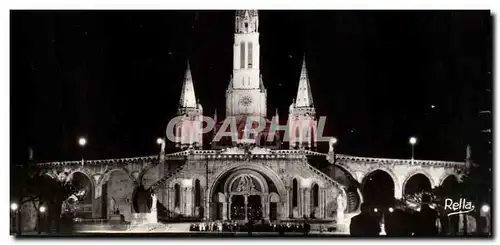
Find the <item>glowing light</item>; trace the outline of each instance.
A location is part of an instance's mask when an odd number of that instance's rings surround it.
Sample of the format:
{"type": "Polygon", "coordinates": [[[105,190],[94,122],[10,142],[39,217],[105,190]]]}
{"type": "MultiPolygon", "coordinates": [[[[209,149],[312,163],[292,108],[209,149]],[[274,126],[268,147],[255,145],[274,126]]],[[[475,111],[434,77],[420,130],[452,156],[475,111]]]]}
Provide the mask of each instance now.
{"type": "Polygon", "coordinates": [[[78,141],[79,145],[83,147],[84,146],[86,145],[87,141],[84,137],[80,137],[78,141]]]}
{"type": "Polygon", "coordinates": [[[374,208],[374,212],[378,212],[378,209],[376,208],[374,208]]]}
{"type": "Polygon", "coordinates": [[[46,211],[46,207],[45,206],[41,206],[39,209],[40,212],[43,213],[46,211]]]}
{"type": "Polygon", "coordinates": [[[338,143],[337,142],[337,138],[333,137],[331,139],[331,143],[334,144],[338,143]]]}
{"type": "Polygon", "coordinates": [[[16,211],[18,208],[18,204],[16,203],[12,203],[10,207],[11,207],[11,210],[16,211]]]}
{"type": "Polygon", "coordinates": [[[490,210],[490,209],[489,205],[485,204],[481,207],[481,211],[486,213],[487,212],[491,211],[490,210]]]}
{"type": "Polygon", "coordinates": [[[435,105],[431,105],[431,108],[434,109],[435,107],[435,105]]]}
{"type": "Polygon", "coordinates": [[[160,145],[163,143],[163,139],[161,138],[157,138],[157,139],[156,143],[160,145]]]}
{"type": "Polygon", "coordinates": [[[416,137],[412,137],[409,139],[409,143],[413,145],[416,144],[417,140],[417,138],[416,137]]]}
{"type": "Polygon", "coordinates": [[[391,206],[389,209],[389,213],[390,211],[392,213],[394,210],[391,206]]]}

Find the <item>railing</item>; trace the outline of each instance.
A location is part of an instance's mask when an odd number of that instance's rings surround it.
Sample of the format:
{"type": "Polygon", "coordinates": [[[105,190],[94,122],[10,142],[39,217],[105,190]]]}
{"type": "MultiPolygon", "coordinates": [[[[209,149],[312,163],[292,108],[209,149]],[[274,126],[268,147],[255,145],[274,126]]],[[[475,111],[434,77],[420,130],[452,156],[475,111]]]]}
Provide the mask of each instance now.
{"type": "Polygon", "coordinates": [[[163,184],[170,178],[178,173],[183,169],[186,164],[183,164],[174,171],[170,172],[165,176],[160,179],[150,187],[150,189],[154,189],[163,184]]]}
{"type": "Polygon", "coordinates": [[[329,176],[316,168],[307,163],[306,164],[310,170],[321,176],[326,180],[333,184],[333,185],[338,187],[345,191],[347,200],[347,205],[346,209],[348,213],[356,211],[358,208],[360,203],[359,202],[358,193],[356,192],[348,191],[347,187],[335,181],[329,176]]]}
{"type": "Polygon", "coordinates": [[[457,167],[461,167],[467,164],[464,162],[447,161],[431,160],[420,160],[414,159],[413,161],[410,159],[381,158],[363,157],[339,154],[335,154],[336,163],[341,164],[345,164],[344,161],[352,161],[363,162],[369,164],[392,164],[411,165],[434,166],[457,167]]]}

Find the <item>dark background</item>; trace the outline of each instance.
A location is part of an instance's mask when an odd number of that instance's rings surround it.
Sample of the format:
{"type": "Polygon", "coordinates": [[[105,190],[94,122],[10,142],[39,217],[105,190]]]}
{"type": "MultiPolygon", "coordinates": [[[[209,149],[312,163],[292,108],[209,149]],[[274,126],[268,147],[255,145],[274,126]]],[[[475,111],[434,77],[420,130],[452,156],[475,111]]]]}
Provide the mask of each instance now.
{"type": "MultiPolygon", "coordinates": [[[[480,117],[479,111],[492,109],[492,18],[489,11],[260,11],[261,70],[268,95],[268,115],[272,116],[278,107],[282,125],[286,122],[289,105],[296,96],[302,58],[305,51],[313,96],[318,116],[327,116],[326,135],[339,138],[336,149],[339,153],[373,157],[411,158],[411,149],[407,139],[411,136],[419,137],[414,151],[416,159],[464,160],[466,144],[472,144],[473,159],[491,166],[491,134],[480,131],[491,127],[492,119],[487,113],[480,117]]],[[[212,116],[216,107],[221,119],[225,111],[225,93],[232,70],[234,22],[234,11],[11,11],[11,164],[21,164],[28,161],[28,148],[33,147],[35,161],[79,160],[83,153],[86,159],[117,158],[158,154],[156,138],[163,135],[168,121],[175,116],[187,60],[189,56],[197,96],[204,108],[204,115],[212,116]],[[78,148],[77,139],[79,135],[87,136],[88,143],[83,152],[78,148]]]]}

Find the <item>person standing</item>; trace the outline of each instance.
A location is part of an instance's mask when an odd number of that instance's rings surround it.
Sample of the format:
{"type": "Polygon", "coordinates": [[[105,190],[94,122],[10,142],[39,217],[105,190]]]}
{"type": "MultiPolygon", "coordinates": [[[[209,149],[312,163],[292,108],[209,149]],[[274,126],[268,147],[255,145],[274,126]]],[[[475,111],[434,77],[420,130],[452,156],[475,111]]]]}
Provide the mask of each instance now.
{"type": "Polygon", "coordinates": [[[416,227],[415,236],[423,236],[430,237],[438,235],[438,229],[436,225],[438,218],[438,212],[430,207],[431,199],[429,195],[423,195],[422,199],[422,203],[420,211],[416,215],[416,227]]]}
{"type": "Polygon", "coordinates": [[[371,237],[378,236],[380,232],[380,226],[378,221],[371,215],[369,207],[366,203],[362,203],[360,207],[361,209],[361,213],[351,218],[350,229],[350,234],[353,236],[360,236],[367,237],[365,236],[371,237]]]}

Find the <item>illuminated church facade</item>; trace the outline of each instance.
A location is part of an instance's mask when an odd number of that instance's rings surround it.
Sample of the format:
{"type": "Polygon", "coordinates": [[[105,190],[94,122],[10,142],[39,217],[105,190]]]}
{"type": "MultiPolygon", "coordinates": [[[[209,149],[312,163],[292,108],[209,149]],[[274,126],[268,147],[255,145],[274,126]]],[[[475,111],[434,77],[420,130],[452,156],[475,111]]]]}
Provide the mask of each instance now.
{"type": "MultiPolygon", "coordinates": [[[[254,137],[248,138],[238,136],[236,140],[223,139],[204,147],[202,133],[203,107],[196,97],[194,84],[188,64],[184,79],[177,113],[180,120],[173,129],[178,152],[167,153],[163,144],[161,154],[134,158],[109,159],[77,161],[42,163],[37,164],[46,170],[47,174],[55,177],[62,172],[87,179],[89,186],[88,195],[82,203],[79,213],[82,217],[110,219],[114,215],[120,215],[125,221],[133,223],[158,222],[187,218],[198,220],[236,220],[243,221],[254,220],[283,221],[311,219],[347,224],[350,217],[358,212],[364,196],[362,192],[372,175],[381,173],[392,181],[392,188],[379,191],[395,198],[401,198],[409,181],[416,176],[425,178],[430,189],[460,178],[467,168],[468,162],[453,162],[426,160],[372,158],[351,156],[335,153],[332,144],[329,151],[324,153],[315,151],[317,142],[317,119],[305,61],[304,59],[297,89],[297,95],[289,109],[288,123],[289,149],[282,149],[280,133],[271,141],[261,139],[268,137],[266,130],[254,137]]],[[[244,120],[249,116],[259,116],[267,119],[267,92],[260,72],[259,19],[257,10],[240,10],[236,12],[233,51],[233,73],[226,92],[226,116],[244,120]]],[[[266,120],[266,125],[271,125],[277,116],[266,120]]],[[[221,128],[223,123],[216,119],[215,128],[221,128]]]]}

